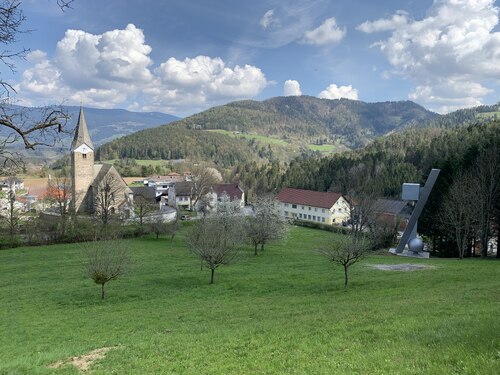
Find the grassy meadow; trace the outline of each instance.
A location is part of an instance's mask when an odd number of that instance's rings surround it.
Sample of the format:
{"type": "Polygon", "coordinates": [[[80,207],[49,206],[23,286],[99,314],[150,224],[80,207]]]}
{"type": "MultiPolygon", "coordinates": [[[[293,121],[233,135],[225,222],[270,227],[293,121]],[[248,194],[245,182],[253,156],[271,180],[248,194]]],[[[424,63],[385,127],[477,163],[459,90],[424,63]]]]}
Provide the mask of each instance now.
{"type": "Polygon", "coordinates": [[[337,239],[334,234],[306,228],[292,228],[287,242],[270,246],[256,257],[248,246],[239,263],[217,269],[215,286],[209,284],[209,270],[200,270],[199,262],[188,253],[183,241],[187,228],[183,227],[176,239],[147,237],[128,240],[134,260],[130,273],[107,285],[107,299],[101,301],[99,287],[85,276],[85,256],[79,244],[0,250],[0,374],[78,374],[77,367],[68,365],[53,369],[50,364],[106,347],[112,347],[105,357],[95,362],[91,368],[92,374],[500,374],[500,263],[495,260],[416,259],[374,254],[351,268],[349,289],[344,291],[342,270],[335,268],[312,250],[337,239]],[[369,265],[407,263],[431,265],[428,269],[408,272],[378,270],[369,265]]]}

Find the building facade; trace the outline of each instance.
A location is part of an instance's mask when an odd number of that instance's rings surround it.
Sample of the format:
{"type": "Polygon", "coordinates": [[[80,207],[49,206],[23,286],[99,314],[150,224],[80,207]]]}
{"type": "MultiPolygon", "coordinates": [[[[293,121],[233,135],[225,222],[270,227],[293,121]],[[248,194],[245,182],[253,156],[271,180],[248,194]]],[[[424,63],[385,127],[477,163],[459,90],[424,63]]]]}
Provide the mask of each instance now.
{"type": "Polygon", "coordinates": [[[299,189],[285,188],[277,195],[276,199],[280,202],[283,216],[287,219],[291,219],[315,222],[330,225],[335,224],[340,225],[347,222],[350,218],[350,206],[347,200],[339,193],[321,192],[299,189]]]}

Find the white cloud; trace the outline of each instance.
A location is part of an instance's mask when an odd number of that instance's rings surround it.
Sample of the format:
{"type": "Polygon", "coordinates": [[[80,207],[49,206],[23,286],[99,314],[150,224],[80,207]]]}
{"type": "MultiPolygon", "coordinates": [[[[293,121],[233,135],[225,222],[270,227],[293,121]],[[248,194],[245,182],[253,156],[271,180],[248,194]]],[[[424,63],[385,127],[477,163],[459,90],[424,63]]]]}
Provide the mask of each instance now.
{"type": "Polygon", "coordinates": [[[337,99],[344,98],[356,100],[358,99],[358,94],[357,90],[350,85],[346,86],[338,86],[335,84],[330,84],[325,90],[321,91],[318,95],[319,98],[330,99],[337,99]]]}
{"type": "Polygon", "coordinates": [[[429,9],[426,17],[420,20],[410,20],[406,13],[398,12],[389,19],[382,19],[371,22],[367,21],[358,26],[358,30],[369,33],[380,31],[392,30],[390,37],[375,44],[385,55],[397,74],[414,79],[416,87],[410,95],[411,99],[426,105],[433,110],[444,112],[450,109],[480,104],[483,97],[492,91],[484,85],[500,80],[500,33],[494,31],[499,22],[499,8],[495,6],[495,0],[436,0],[429,9]]]}
{"type": "Polygon", "coordinates": [[[274,9],[270,9],[272,10],[268,10],[263,16],[260,21],[260,25],[265,29],[267,29],[272,22],[274,21],[273,19],[274,13],[274,9]]]}
{"type": "Polygon", "coordinates": [[[303,37],[300,42],[306,44],[314,45],[318,46],[337,43],[343,39],[346,34],[346,29],[344,28],[342,29],[337,26],[335,18],[330,18],[326,20],[325,19],[324,23],[315,29],[306,31],[303,37]]]}
{"type": "Polygon", "coordinates": [[[302,95],[302,94],[299,82],[295,80],[286,80],[284,84],[283,95],[286,96],[298,96],[302,95]]]}
{"type": "Polygon", "coordinates": [[[229,67],[220,57],[200,56],[178,60],[171,57],[152,70],[153,61],[149,56],[152,50],[145,42],[143,31],[131,24],[122,30],[112,30],[99,35],[95,35],[79,30],[68,30],[63,38],[59,41],[53,58],[49,58],[44,51],[34,51],[28,55],[28,61],[33,65],[22,73],[22,81],[15,86],[26,104],[66,101],[70,104],[78,104],[82,99],[85,105],[100,107],[114,107],[118,106],[169,111],[180,114],[206,108],[211,105],[220,104],[225,100],[250,98],[259,94],[269,83],[264,74],[259,68],[249,65],[229,67]]]}
{"type": "Polygon", "coordinates": [[[356,27],[356,29],[363,32],[368,33],[372,33],[377,32],[394,30],[407,24],[408,22],[408,13],[403,11],[398,11],[389,19],[381,19],[371,22],[367,21],[356,27]]]}

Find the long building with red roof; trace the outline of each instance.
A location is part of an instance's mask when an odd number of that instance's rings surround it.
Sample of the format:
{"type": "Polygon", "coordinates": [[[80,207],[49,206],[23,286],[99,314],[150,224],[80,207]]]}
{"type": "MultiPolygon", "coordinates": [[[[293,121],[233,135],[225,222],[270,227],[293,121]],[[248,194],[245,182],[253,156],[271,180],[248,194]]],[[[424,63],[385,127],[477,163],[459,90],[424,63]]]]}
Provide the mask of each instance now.
{"type": "Polygon", "coordinates": [[[285,188],[277,195],[277,200],[281,203],[282,211],[285,218],[316,222],[326,224],[341,224],[350,219],[350,206],[348,202],[340,193],[328,192],[321,192],[309,190],[285,188]]]}

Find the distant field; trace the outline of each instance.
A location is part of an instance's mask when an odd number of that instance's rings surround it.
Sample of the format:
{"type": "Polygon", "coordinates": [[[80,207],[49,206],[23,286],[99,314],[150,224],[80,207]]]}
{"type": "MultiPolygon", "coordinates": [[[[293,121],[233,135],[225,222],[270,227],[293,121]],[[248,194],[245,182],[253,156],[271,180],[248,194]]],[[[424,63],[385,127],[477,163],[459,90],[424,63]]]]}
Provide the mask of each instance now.
{"type": "Polygon", "coordinates": [[[234,134],[233,132],[219,129],[214,129],[212,130],[207,130],[208,132],[212,132],[216,133],[223,134],[238,138],[250,139],[254,139],[263,143],[273,144],[277,145],[286,146],[290,146],[290,143],[278,138],[271,137],[260,135],[254,134],[242,133],[234,134]]]}
{"type": "MultiPolygon", "coordinates": [[[[155,160],[149,159],[135,159],[138,165],[143,166],[141,165],[148,166],[146,165],[159,166],[164,166],[168,164],[168,160],[161,160],[153,159],[155,160]]],[[[110,159],[112,160],[101,161],[102,163],[106,163],[113,164],[118,160],[116,159],[110,159]]]]}
{"type": "Polygon", "coordinates": [[[492,118],[496,118],[494,117],[500,118],[500,112],[496,111],[498,112],[489,112],[477,113],[477,115],[475,116],[482,118],[488,118],[486,119],[492,118]]]}
{"type": "Polygon", "coordinates": [[[209,271],[200,271],[199,262],[190,255],[185,246],[186,226],[174,240],[148,237],[129,240],[134,262],[129,274],[108,284],[108,299],[101,301],[98,287],[85,277],[85,257],[78,244],[0,250],[0,374],[77,374],[76,370],[71,364],[56,370],[48,368],[50,364],[85,354],[100,348],[113,348],[91,368],[92,374],[433,374],[500,374],[500,322],[498,315],[500,308],[500,262],[495,260],[415,259],[384,255],[374,255],[352,267],[349,290],[344,290],[341,269],[334,268],[312,250],[339,238],[329,233],[305,228],[292,228],[287,244],[270,246],[258,256],[253,256],[251,247],[246,248],[240,262],[216,270],[216,285],[209,285],[209,271]],[[409,272],[376,270],[369,265],[406,263],[431,265],[430,269],[409,272]]]}
{"type": "MultiPolygon", "coordinates": [[[[212,132],[223,134],[234,137],[249,139],[254,139],[262,143],[267,144],[285,146],[289,148],[297,148],[298,144],[289,142],[278,138],[254,134],[242,133],[234,134],[233,132],[224,130],[216,129],[218,130],[206,130],[212,132]]],[[[319,151],[325,154],[331,154],[339,151],[339,147],[340,146],[334,145],[318,145],[310,144],[306,146],[311,150],[315,151],[319,151]]],[[[340,147],[343,151],[347,149],[344,147],[340,147]]]]}

